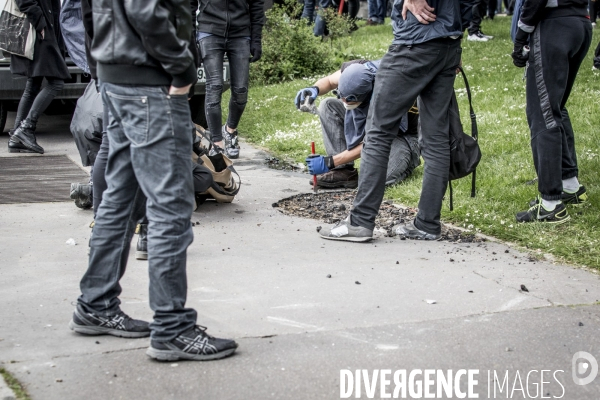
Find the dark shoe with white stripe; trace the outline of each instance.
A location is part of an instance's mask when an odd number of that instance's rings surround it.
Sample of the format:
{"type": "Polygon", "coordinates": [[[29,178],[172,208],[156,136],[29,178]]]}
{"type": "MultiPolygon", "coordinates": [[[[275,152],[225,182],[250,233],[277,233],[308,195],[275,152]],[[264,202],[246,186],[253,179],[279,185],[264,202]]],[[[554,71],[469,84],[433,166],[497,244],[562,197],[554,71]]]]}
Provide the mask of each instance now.
{"type": "Polygon", "coordinates": [[[131,318],[121,311],[114,316],[104,317],[94,314],[85,312],[82,307],[78,304],[73,315],[73,317],[69,324],[70,329],[78,333],[88,335],[109,335],[127,338],[137,338],[148,337],[150,334],[149,323],[145,321],[137,320],[131,318]]]}
{"type": "Polygon", "coordinates": [[[360,226],[353,226],[350,221],[351,216],[349,214],[346,219],[339,221],[337,224],[330,228],[323,228],[318,232],[323,239],[353,242],[367,242],[373,240],[373,230],[368,229],[360,226]]]}
{"type": "Polygon", "coordinates": [[[188,360],[203,361],[219,359],[229,356],[234,353],[238,346],[235,340],[214,338],[206,333],[206,327],[196,326],[181,334],[169,342],[161,342],[152,340],[149,348],[146,353],[149,357],[162,361],[188,360]]]}
{"type": "Polygon", "coordinates": [[[561,224],[568,221],[570,217],[564,203],[557,204],[553,210],[546,210],[539,199],[527,210],[517,213],[516,218],[517,222],[527,223],[530,222],[541,222],[549,224],[561,224]]]}

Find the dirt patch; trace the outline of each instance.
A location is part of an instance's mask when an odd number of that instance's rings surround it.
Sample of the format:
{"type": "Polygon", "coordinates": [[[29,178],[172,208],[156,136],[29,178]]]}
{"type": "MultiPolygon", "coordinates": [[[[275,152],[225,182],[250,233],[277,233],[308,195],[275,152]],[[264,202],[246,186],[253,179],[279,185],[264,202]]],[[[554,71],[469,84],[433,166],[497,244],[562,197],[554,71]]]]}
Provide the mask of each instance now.
{"type": "Polygon", "coordinates": [[[273,157],[266,157],[265,162],[266,166],[272,169],[289,171],[300,172],[304,171],[306,169],[299,165],[273,157]]]}
{"type": "MultiPolygon", "coordinates": [[[[327,224],[334,224],[347,217],[349,213],[356,194],[356,190],[347,190],[345,191],[322,191],[316,194],[311,193],[295,195],[281,200],[272,205],[284,214],[322,221],[327,224]]],[[[384,201],[381,206],[375,222],[375,229],[383,232],[385,237],[394,236],[391,228],[395,225],[412,220],[416,214],[417,209],[397,205],[390,201],[384,201]]],[[[441,240],[452,242],[482,242],[486,239],[443,225],[441,240]]]]}

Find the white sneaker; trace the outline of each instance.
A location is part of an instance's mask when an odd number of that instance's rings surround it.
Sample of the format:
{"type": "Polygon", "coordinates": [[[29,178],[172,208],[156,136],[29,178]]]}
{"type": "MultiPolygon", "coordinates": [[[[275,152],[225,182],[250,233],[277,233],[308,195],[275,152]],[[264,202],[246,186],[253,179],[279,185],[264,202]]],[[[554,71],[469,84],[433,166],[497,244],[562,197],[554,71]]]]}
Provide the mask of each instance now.
{"type": "Polygon", "coordinates": [[[489,40],[493,39],[495,37],[493,36],[488,35],[484,34],[480,29],[479,34],[480,34],[487,38],[489,40]]]}
{"type": "Polygon", "coordinates": [[[467,40],[472,41],[482,42],[486,42],[489,41],[489,38],[484,35],[480,32],[477,32],[477,33],[470,35],[468,35],[467,40]]]}

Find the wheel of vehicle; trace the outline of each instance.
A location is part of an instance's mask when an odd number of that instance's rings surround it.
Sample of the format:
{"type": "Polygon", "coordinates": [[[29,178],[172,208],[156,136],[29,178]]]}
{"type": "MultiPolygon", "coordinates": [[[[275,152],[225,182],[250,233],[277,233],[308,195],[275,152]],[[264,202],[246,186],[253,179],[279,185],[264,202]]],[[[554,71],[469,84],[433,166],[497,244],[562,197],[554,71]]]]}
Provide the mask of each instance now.
{"type": "Polygon", "coordinates": [[[7,108],[5,103],[4,102],[0,102],[0,132],[4,132],[5,124],[6,126],[7,116],[7,108]]]}
{"type": "Polygon", "coordinates": [[[207,122],[205,114],[205,94],[193,96],[189,102],[191,114],[193,122],[205,128],[207,127],[207,122]]]}

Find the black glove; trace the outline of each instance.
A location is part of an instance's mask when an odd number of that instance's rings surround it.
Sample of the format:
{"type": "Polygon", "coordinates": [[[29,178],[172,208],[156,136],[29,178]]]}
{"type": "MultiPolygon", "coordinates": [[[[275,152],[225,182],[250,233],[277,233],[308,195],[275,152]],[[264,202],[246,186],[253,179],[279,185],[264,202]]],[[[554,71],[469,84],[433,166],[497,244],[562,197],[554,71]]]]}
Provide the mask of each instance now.
{"type": "Polygon", "coordinates": [[[528,44],[529,40],[529,34],[518,27],[515,39],[514,48],[511,56],[513,59],[513,64],[517,67],[522,68],[526,66],[529,58],[529,48],[528,44]]]}
{"type": "Polygon", "coordinates": [[[250,60],[251,63],[258,61],[262,55],[262,31],[263,25],[253,25],[251,30],[250,52],[252,57],[250,60]]]}

